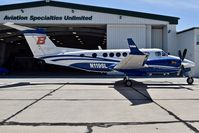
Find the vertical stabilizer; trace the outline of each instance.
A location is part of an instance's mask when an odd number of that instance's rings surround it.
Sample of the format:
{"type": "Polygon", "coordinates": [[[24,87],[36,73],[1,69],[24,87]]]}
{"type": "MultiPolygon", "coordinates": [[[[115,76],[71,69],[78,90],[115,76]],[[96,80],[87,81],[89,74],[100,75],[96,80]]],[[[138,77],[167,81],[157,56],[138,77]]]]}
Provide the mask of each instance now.
{"type": "Polygon", "coordinates": [[[54,44],[45,33],[46,32],[42,29],[35,29],[23,26],[17,25],[13,23],[8,22],[3,25],[22,31],[23,32],[26,40],[35,58],[43,57],[44,56],[49,55],[56,54],[60,52],[60,48],[56,47],[54,44]]]}

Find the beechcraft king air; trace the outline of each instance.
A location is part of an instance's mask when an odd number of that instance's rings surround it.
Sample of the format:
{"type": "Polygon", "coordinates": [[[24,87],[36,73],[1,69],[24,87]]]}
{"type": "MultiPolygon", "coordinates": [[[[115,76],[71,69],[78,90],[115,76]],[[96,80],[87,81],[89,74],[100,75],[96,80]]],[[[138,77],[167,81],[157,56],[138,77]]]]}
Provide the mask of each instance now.
{"type": "Polygon", "coordinates": [[[195,66],[194,62],[186,59],[185,58],[187,51],[188,50],[184,50],[183,55],[179,50],[179,57],[169,55],[160,49],[138,49],[132,38],[126,39],[129,45],[129,49],[119,49],[109,50],[111,49],[105,50],[100,49],[98,50],[87,50],[67,48],[56,47],[54,44],[45,33],[43,29],[35,29],[27,27],[14,24],[14,23],[9,22],[4,24],[6,26],[22,31],[29,46],[35,58],[37,58],[45,61],[46,63],[51,64],[69,67],[83,70],[91,72],[101,72],[99,73],[105,72],[116,71],[124,73],[124,82],[126,86],[132,86],[132,82],[129,78],[129,76],[141,76],[155,74],[166,74],[177,73],[178,75],[182,75],[187,77],[187,83],[191,85],[194,81],[192,77],[187,76],[187,73],[190,72],[191,68],[195,66]]]}

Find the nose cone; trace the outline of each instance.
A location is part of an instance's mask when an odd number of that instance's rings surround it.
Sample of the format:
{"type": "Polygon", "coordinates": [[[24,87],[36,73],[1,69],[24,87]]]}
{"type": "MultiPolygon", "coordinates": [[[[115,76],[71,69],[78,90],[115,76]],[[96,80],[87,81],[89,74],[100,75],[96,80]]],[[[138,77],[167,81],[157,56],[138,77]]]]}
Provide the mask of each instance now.
{"type": "Polygon", "coordinates": [[[184,67],[185,68],[190,68],[195,67],[195,63],[189,60],[185,59],[184,60],[182,63],[182,64],[184,67]]]}

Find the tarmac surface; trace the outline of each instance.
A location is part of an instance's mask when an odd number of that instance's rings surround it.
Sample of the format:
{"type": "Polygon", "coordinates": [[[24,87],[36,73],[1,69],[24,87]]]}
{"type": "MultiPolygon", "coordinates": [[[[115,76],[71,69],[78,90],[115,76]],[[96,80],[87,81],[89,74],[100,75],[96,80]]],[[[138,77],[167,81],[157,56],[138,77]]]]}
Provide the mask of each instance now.
{"type": "Polygon", "coordinates": [[[133,87],[125,87],[120,78],[96,78],[91,78],[0,78],[0,132],[5,133],[61,133],[142,133],[199,133],[199,79],[195,79],[194,85],[187,85],[186,79],[182,78],[137,78],[133,79],[133,87]]]}

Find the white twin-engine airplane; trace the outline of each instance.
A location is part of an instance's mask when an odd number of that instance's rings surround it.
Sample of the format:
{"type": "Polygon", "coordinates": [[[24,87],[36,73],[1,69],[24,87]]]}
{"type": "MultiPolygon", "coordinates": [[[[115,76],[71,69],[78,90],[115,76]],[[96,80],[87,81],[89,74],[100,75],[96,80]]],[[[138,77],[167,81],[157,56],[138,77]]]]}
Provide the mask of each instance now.
{"type": "Polygon", "coordinates": [[[54,44],[45,33],[43,29],[35,29],[14,24],[14,23],[9,22],[4,24],[6,26],[19,30],[23,32],[26,39],[35,58],[37,58],[45,61],[46,63],[51,64],[69,67],[83,70],[91,72],[105,72],[116,71],[121,72],[125,74],[124,80],[125,86],[132,86],[132,82],[128,76],[139,76],[155,74],[163,74],[178,73],[178,75],[187,76],[187,83],[191,85],[194,81],[193,78],[188,76],[187,74],[191,69],[191,68],[195,66],[195,63],[189,60],[185,59],[185,57],[187,52],[186,48],[182,55],[179,50],[179,57],[169,55],[160,49],[138,49],[134,42],[131,38],[127,39],[129,45],[129,49],[119,49],[109,50],[111,49],[105,50],[100,49],[98,50],[87,50],[67,48],[56,47],[54,44]]]}

